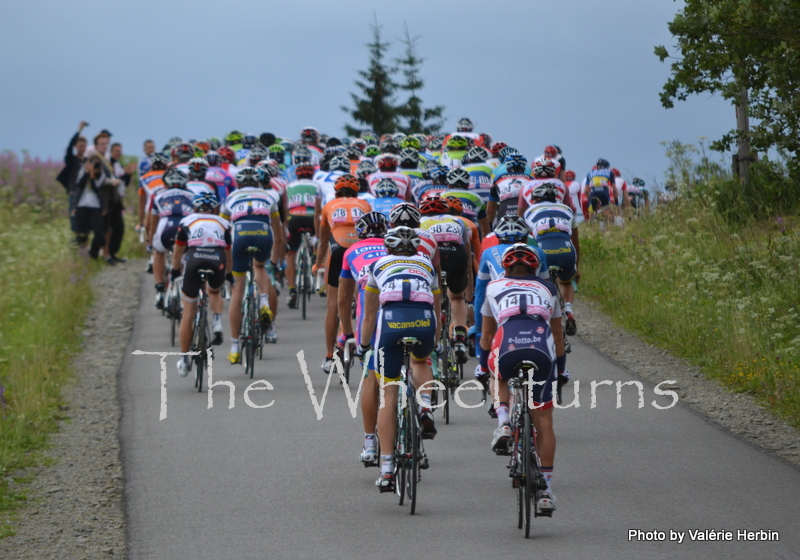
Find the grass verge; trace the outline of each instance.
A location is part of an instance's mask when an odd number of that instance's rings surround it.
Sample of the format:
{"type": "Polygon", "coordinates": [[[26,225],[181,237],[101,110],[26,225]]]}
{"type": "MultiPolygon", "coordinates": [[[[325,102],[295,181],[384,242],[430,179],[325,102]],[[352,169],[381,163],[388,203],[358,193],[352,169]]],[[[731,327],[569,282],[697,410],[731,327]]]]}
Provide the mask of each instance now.
{"type": "Polygon", "coordinates": [[[800,222],[797,216],[776,218],[743,226],[731,225],[720,218],[713,206],[696,199],[679,199],[648,216],[628,222],[624,228],[611,227],[604,235],[592,223],[581,228],[582,274],[581,293],[593,301],[620,326],[640,334],[647,340],[702,368],[707,375],[718,379],[735,391],[750,392],[795,427],[800,427],[800,222]]]}

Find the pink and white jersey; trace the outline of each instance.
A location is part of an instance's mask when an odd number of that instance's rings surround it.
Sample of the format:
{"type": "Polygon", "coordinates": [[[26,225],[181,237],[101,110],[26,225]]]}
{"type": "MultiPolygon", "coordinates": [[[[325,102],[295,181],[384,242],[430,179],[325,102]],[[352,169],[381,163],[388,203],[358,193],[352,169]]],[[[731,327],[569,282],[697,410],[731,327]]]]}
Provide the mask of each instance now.
{"type": "Polygon", "coordinates": [[[520,315],[537,315],[546,322],[553,318],[561,318],[561,310],[555,287],[548,281],[531,277],[524,278],[500,278],[491,282],[487,285],[485,298],[480,312],[485,316],[494,317],[500,326],[512,317],[520,315]]]}
{"type": "Polygon", "coordinates": [[[557,202],[563,202],[568,196],[568,190],[565,184],[556,178],[547,178],[545,179],[533,179],[521,188],[518,201],[518,207],[520,210],[520,214],[531,205],[531,195],[534,189],[540,185],[547,183],[552,183],[558,188],[558,197],[557,202]]]}
{"type": "Polygon", "coordinates": [[[218,247],[225,248],[230,246],[230,229],[231,225],[229,221],[216,215],[210,214],[193,213],[183,218],[180,223],[180,229],[176,239],[176,243],[181,244],[185,244],[191,247],[218,247]]]}
{"type": "Polygon", "coordinates": [[[433,234],[422,228],[414,228],[421,240],[421,242],[417,249],[417,253],[426,256],[435,266],[439,266],[438,244],[433,234]]]}
{"type": "Polygon", "coordinates": [[[271,217],[278,215],[278,211],[275,194],[271,194],[269,190],[265,190],[257,187],[244,187],[235,191],[228,197],[220,210],[220,215],[234,222],[242,220],[263,222],[267,224],[271,224],[271,217]]]}
{"type": "Polygon", "coordinates": [[[380,180],[386,177],[393,179],[399,187],[398,198],[405,200],[409,200],[409,193],[411,192],[412,180],[410,177],[398,171],[392,172],[386,172],[378,171],[378,172],[368,175],[367,180],[370,191],[373,195],[377,195],[374,190],[380,180]]]}

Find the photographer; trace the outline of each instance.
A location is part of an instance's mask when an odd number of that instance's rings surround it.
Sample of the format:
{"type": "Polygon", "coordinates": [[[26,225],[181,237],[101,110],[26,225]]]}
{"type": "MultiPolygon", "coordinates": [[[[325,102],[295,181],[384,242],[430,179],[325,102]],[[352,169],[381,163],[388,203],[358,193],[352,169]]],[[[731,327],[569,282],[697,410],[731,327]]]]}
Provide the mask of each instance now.
{"type": "Polygon", "coordinates": [[[98,258],[101,248],[105,247],[105,229],[103,216],[109,205],[110,194],[116,192],[118,180],[113,178],[105,167],[101,156],[96,154],[90,156],[78,172],[75,186],[76,190],[75,228],[76,234],[76,240],[83,253],[88,245],[89,233],[93,232],[93,239],[88,254],[94,259],[98,258]]]}
{"type": "Polygon", "coordinates": [[[107,238],[106,252],[109,264],[114,264],[127,261],[117,255],[121,245],[124,233],[124,221],[123,217],[124,207],[124,200],[126,188],[130,183],[132,176],[136,169],[136,162],[123,166],[122,160],[122,145],[116,142],[110,146],[110,162],[114,176],[118,181],[116,188],[116,197],[113,197],[104,214],[105,226],[107,238]]]}

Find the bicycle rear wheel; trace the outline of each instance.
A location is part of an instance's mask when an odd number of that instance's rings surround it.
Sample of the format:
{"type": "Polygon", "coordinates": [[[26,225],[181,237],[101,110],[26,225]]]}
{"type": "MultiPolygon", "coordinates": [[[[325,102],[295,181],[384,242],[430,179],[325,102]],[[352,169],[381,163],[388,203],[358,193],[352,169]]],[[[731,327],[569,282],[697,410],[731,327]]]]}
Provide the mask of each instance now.
{"type": "Polygon", "coordinates": [[[532,502],[534,495],[534,486],[538,484],[532,462],[533,458],[531,417],[529,412],[526,411],[523,415],[523,428],[521,436],[523,439],[522,443],[524,484],[520,484],[520,489],[523,493],[524,509],[524,513],[525,517],[524,521],[525,537],[529,539],[531,519],[534,515],[532,508],[532,502]]]}
{"type": "MultiPolygon", "coordinates": [[[[419,479],[420,455],[419,443],[420,439],[420,431],[418,422],[413,404],[411,404],[405,408],[409,428],[409,432],[406,440],[408,444],[407,454],[408,456],[408,470],[406,477],[407,492],[411,515],[415,514],[417,498],[417,484],[419,479]]],[[[412,403],[417,399],[413,399],[412,403]]]]}
{"type": "Polygon", "coordinates": [[[396,492],[399,498],[399,506],[405,504],[406,490],[406,481],[407,473],[405,456],[407,451],[406,446],[406,438],[407,426],[405,414],[400,414],[395,455],[396,460],[395,473],[395,484],[396,492]]]}

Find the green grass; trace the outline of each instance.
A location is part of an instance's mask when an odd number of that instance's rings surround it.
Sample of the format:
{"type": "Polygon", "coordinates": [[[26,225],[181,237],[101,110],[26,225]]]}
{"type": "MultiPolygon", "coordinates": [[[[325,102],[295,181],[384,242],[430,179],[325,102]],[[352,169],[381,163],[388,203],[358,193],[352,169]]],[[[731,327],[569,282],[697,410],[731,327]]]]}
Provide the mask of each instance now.
{"type": "Polygon", "coordinates": [[[742,226],[732,225],[720,218],[712,203],[696,198],[692,200],[679,199],[649,216],[628,222],[624,228],[609,227],[604,235],[591,223],[581,228],[582,272],[581,293],[600,305],[601,309],[623,327],[641,334],[645,339],[701,367],[706,374],[720,380],[735,391],[750,392],[793,425],[800,428],[800,221],[797,216],[784,216],[742,226]]]}
{"type": "MultiPolygon", "coordinates": [[[[20,469],[48,463],[41,453],[47,447],[49,435],[58,428],[58,422],[66,417],[63,411],[62,387],[74,378],[70,360],[80,348],[86,315],[92,300],[90,276],[108,265],[102,261],[86,262],[77,256],[65,211],[62,194],[52,187],[57,204],[46,207],[36,204],[19,204],[0,200],[0,220],[5,226],[0,234],[0,273],[3,279],[3,296],[0,301],[0,383],[4,388],[5,407],[0,409],[0,538],[13,534],[13,514],[27,499],[23,484],[31,480],[20,469]]],[[[133,230],[135,219],[131,213],[125,213],[127,230],[120,254],[132,258],[146,254],[133,230]]],[[[134,207],[135,196],[130,194],[128,207],[134,207]]]]}

